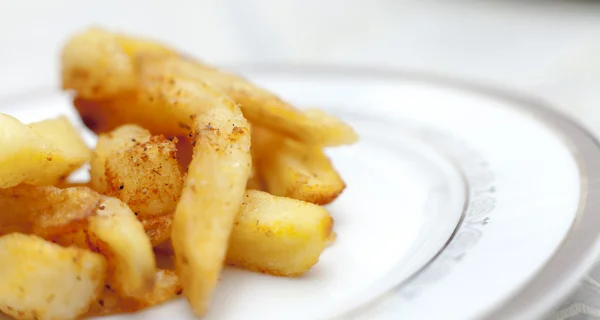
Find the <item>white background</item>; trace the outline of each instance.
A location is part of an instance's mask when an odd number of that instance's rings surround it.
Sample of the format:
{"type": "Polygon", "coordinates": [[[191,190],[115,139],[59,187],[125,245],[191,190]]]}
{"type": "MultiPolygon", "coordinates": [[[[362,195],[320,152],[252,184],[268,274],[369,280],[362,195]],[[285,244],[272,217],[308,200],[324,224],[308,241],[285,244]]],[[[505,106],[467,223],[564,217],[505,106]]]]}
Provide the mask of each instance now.
{"type": "Polygon", "coordinates": [[[57,55],[61,43],[71,33],[93,24],[151,36],[167,41],[210,62],[222,64],[245,62],[296,63],[359,65],[430,70],[435,72],[485,80],[539,93],[555,100],[567,110],[589,121],[600,120],[598,116],[584,116],[595,103],[592,96],[600,78],[600,4],[594,1],[506,1],[306,0],[291,1],[273,0],[124,1],[28,0],[0,0],[0,94],[56,81],[57,55]]]}
{"type": "Polygon", "coordinates": [[[263,63],[358,65],[394,69],[408,68],[464,77],[505,86],[534,94],[552,102],[556,107],[578,119],[594,132],[600,132],[600,1],[499,1],[305,0],[292,1],[272,0],[125,1],[27,0],[0,0],[0,96],[40,86],[57,84],[58,52],[61,44],[68,35],[92,24],[153,37],[166,41],[196,56],[216,64],[263,63]]]}

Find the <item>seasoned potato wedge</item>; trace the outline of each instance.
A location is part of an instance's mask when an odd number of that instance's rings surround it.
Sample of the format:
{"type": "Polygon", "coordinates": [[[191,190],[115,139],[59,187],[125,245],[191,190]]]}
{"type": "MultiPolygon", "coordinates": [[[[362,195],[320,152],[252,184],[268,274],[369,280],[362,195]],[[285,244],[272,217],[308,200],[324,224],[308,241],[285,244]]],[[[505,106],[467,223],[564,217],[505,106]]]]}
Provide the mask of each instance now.
{"type": "Polygon", "coordinates": [[[306,272],[316,263],[329,241],[333,224],[333,220],[325,208],[309,203],[297,200],[274,196],[267,193],[255,190],[248,190],[241,210],[234,225],[227,254],[227,263],[256,271],[279,276],[298,276],[306,272]]]}
{"type": "Polygon", "coordinates": [[[323,146],[333,146],[351,144],[358,140],[358,136],[352,127],[335,117],[324,112],[305,112],[295,108],[272,93],[251,83],[238,75],[227,73],[192,60],[172,56],[164,59],[165,63],[161,68],[177,70],[173,72],[183,73],[192,79],[209,84],[225,93],[239,104],[245,116],[250,122],[266,127],[283,135],[310,145],[323,146]]]}
{"type": "Polygon", "coordinates": [[[107,258],[109,270],[108,281],[115,290],[123,297],[143,297],[153,290],[156,265],[151,244],[141,224],[130,209],[118,199],[104,196],[98,208],[96,216],[91,217],[89,221],[88,232],[90,243],[93,249],[99,252],[107,258]]]}
{"type": "Polygon", "coordinates": [[[94,214],[100,202],[100,195],[88,188],[80,187],[61,189],[51,186],[43,186],[39,187],[27,185],[21,185],[0,190],[0,235],[12,232],[32,233],[47,239],[52,239],[56,236],[73,232],[84,227],[87,223],[87,219],[94,214]]]}
{"type": "Polygon", "coordinates": [[[101,193],[105,193],[107,188],[105,171],[107,159],[122,151],[127,149],[138,143],[146,143],[151,137],[150,132],[138,126],[132,125],[124,125],[109,133],[99,135],[98,140],[90,164],[90,186],[95,190],[101,193]]]}
{"type": "Polygon", "coordinates": [[[176,258],[176,269],[183,286],[184,293],[196,315],[202,315],[206,312],[223,265],[227,249],[229,236],[236,216],[242,203],[251,165],[250,144],[251,134],[249,124],[233,101],[207,86],[198,86],[195,90],[199,96],[197,101],[212,100],[213,107],[195,118],[194,131],[194,152],[173,221],[172,242],[176,258]]]}
{"type": "Polygon", "coordinates": [[[12,117],[5,114],[0,114],[0,146],[3,150],[0,154],[0,188],[8,188],[23,183],[34,185],[48,185],[55,184],[65,178],[89,159],[89,152],[77,132],[67,121],[59,119],[30,127],[12,117]],[[48,135],[47,131],[56,131],[48,135]]]}
{"type": "MultiPolygon", "coordinates": [[[[130,123],[142,125],[154,133],[169,135],[186,134],[179,124],[191,127],[192,123],[186,112],[191,110],[174,110],[163,108],[166,104],[148,98],[176,98],[184,104],[188,96],[185,92],[185,83],[177,85],[162,73],[177,74],[182,78],[187,78],[192,83],[206,83],[225,93],[239,103],[245,116],[254,123],[260,124],[280,133],[311,145],[337,145],[353,143],[359,138],[352,128],[333,116],[323,113],[318,114],[306,113],[297,109],[273,94],[253,84],[239,76],[221,71],[181,56],[176,51],[158,43],[96,29],[90,29],[69,39],[62,50],[62,80],[64,89],[74,89],[79,99],[78,108],[86,124],[101,124],[90,126],[93,131],[113,129],[119,125],[130,123]],[[85,107],[96,101],[103,101],[94,108],[85,107]],[[103,111],[98,109],[111,109],[103,111]]],[[[192,114],[198,113],[199,104],[192,114]]]]}
{"type": "Polygon", "coordinates": [[[151,54],[175,54],[173,51],[159,44],[141,39],[136,39],[113,33],[110,33],[98,28],[90,28],[81,33],[72,36],[63,47],[61,55],[61,72],[63,89],[74,89],[80,96],[90,99],[98,99],[112,96],[118,93],[133,90],[136,84],[136,80],[131,59],[140,53],[151,54]]]}
{"type": "Polygon", "coordinates": [[[104,194],[118,198],[126,203],[136,214],[140,218],[174,212],[183,186],[183,178],[179,163],[177,159],[176,141],[170,141],[161,136],[153,136],[149,141],[136,144],[107,158],[105,165],[106,188],[104,194]]]}
{"type": "Polygon", "coordinates": [[[181,285],[175,272],[171,270],[160,269],[156,272],[155,281],[155,285],[153,291],[138,299],[126,298],[119,296],[110,286],[106,286],[102,294],[93,304],[86,316],[101,316],[114,314],[135,312],[145,308],[157,305],[170,300],[176,297],[182,293],[181,285]]]}
{"type": "Polygon", "coordinates": [[[50,142],[55,147],[60,150],[65,156],[74,162],[73,167],[76,168],[80,167],[84,163],[90,161],[92,152],[81,137],[78,129],[74,127],[72,123],[64,116],[61,116],[53,119],[49,119],[29,124],[29,127],[39,135],[50,142]]]}
{"type": "MultiPolygon", "coordinates": [[[[298,276],[308,271],[318,260],[325,248],[335,240],[335,234],[332,230],[333,220],[325,208],[309,203],[288,198],[274,196],[267,193],[255,190],[247,190],[244,202],[236,218],[230,238],[226,259],[227,263],[251,270],[278,276],[298,276]]],[[[168,242],[164,242],[155,249],[164,254],[169,254],[173,251],[168,242]]],[[[173,219],[171,215],[164,215],[163,220],[173,219]]]]}
{"type": "Polygon", "coordinates": [[[253,161],[264,182],[265,190],[274,195],[287,197],[322,205],[330,203],[347,187],[341,177],[320,147],[309,146],[279,135],[267,129],[257,126],[253,126],[252,141],[252,147],[253,161]]]}
{"type": "Polygon", "coordinates": [[[127,297],[141,297],[152,290],[156,265],[150,240],[146,234],[142,224],[128,207],[118,199],[100,195],[88,188],[78,188],[60,189],[49,186],[39,187],[19,186],[10,189],[0,190],[0,207],[5,208],[0,215],[3,233],[16,231],[33,233],[63,245],[74,245],[83,248],[87,247],[105,256],[108,260],[109,280],[120,294],[127,297]]]}
{"type": "Polygon", "coordinates": [[[0,278],[2,282],[0,289],[0,310],[16,319],[38,319],[42,320],[59,319],[76,319],[87,311],[100,294],[103,286],[106,269],[106,262],[104,257],[92,252],[74,247],[66,248],[47,242],[39,237],[14,233],[0,237],[0,278]]]}

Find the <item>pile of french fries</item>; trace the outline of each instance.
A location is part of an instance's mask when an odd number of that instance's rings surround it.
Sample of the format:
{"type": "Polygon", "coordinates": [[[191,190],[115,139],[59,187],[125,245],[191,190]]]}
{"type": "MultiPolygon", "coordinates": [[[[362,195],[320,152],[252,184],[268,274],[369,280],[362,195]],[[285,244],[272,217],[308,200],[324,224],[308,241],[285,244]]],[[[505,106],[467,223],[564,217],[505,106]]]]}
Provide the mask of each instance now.
{"type": "Polygon", "coordinates": [[[332,217],[322,205],[330,203],[344,190],[345,184],[324,153],[322,148],[354,143],[358,138],[353,129],[335,117],[318,110],[299,110],[265,90],[236,75],[226,73],[187,57],[162,44],[94,28],[73,36],[66,42],[61,55],[63,89],[74,93],[73,104],[85,124],[98,135],[97,145],[91,151],[72,124],[64,117],[26,124],[6,114],[0,115],[0,311],[17,319],[68,319],[133,312],[167,301],[183,294],[198,317],[207,312],[223,266],[227,264],[276,276],[301,276],[313,266],[334,236],[332,217]],[[83,183],[69,183],[69,174],[86,164],[90,164],[90,181],[83,183]],[[157,268],[156,254],[173,256],[174,269],[157,268]]]}

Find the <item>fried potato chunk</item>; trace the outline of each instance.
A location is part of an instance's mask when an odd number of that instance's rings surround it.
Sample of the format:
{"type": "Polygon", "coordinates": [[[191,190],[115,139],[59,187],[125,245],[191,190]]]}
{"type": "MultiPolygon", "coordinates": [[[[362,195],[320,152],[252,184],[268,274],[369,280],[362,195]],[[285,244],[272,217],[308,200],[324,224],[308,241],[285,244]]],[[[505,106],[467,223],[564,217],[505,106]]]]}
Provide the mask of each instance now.
{"type": "Polygon", "coordinates": [[[184,57],[175,51],[159,43],[104,31],[96,28],[74,36],[69,39],[62,50],[62,81],[64,89],[73,89],[79,98],[75,104],[86,124],[91,124],[90,128],[96,132],[104,132],[126,123],[140,124],[154,133],[160,133],[173,136],[182,133],[182,128],[177,128],[181,124],[190,128],[193,124],[184,110],[173,110],[161,108],[166,104],[148,101],[148,97],[161,95],[185,101],[188,97],[184,92],[177,90],[178,86],[168,82],[148,78],[149,64],[157,66],[154,70],[169,71],[189,79],[194,83],[205,83],[225,93],[236,101],[241,107],[244,114],[250,121],[267,127],[282,134],[311,145],[331,146],[354,143],[359,138],[352,128],[333,116],[325,113],[307,113],[295,108],[272,93],[253,84],[240,76],[224,72],[184,57]],[[158,67],[156,60],[161,61],[158,67]]]}
{"type": "Polygon", "coordinates": [[[99,28],[90,28],[81,33],[72,36],[63,47],[61,55],[61,73],[63,89],[74,89],[80,96],[90,99],[99,99],[112,96],[118,93],[133,90],[136,84],[136,79],[131,59],[140,53],[164,54],[166,55],[175,54],[173,51],[157,43],[140,39],[136,39],[113,33],[107,32],[99,28]]]}
{"type": "Polygon", "coordinates": [[[278,197],[256,190],[247,190],[245,200],[234,225],[227,254],[227,263],[256,271],[279,276],[298,276],[308,271],[318,260],[328,243],[332,232],[333,220],[325,208],[306,202],[282,197],[278,197]]]}
{"type": "Polygon", "coordinates": [[[107,159],[122,151],[127,149],[139,143],[144,143],[150,140],[151,136],[150,132],[138,126],[132,125],[123,125],[112,132],[99,135],[97,143],[90,162],[90,186],[95,190],[101,193],[105,193],[107,188],[106,175],[106,165],[107,159]]]}
{"type": "Polygon", "coordinates": [[[94,214],[100,202],[100,195],[86,187],[77,187],[62,189],[51,186],[43,186],[39,187],[27,185],[21,185],[6,189],[0,189],[0,235],[12,232],[32,233],[46,239],[52,239],[59,235],[73,232],[82,228],[87,224],[87,219],[94,214]]]}
{"type": "Polygon", "coordinates": [[[135,144],[127,149],[116,153],[107,159],[105,165],[106,187],[105,194],[117,198],[126,203],[136,214],[138,218],[142,218],[174,212],[183,186],[183,177],[177,157],[176,141],[167,140],[164,136],[153,136],[149,141],[135,144]]]}
{"type": "Polygon", "coordinates": [[[38,319],[42,320],[67,319],[76,319],[87,311],[100,294],[103,286],[106,269],[106,262],[104,257],[92,252],[74,247],[66,248],[47,242],[39,237],[14,233],[0,237],[0,277],[2,281],[0,288],[0,311],[17,319],[38,319]]]}
{"type": "MultiPolygon", "coordinates": [[[[231,233],[226,259],[228,264],[271,275],[292,277],[302,275],[318,262],[320,256],[324,250],[335,238],[335,234],[332,230],[333,220],[325,208],[303,201],[271,195],[265,192],[254,190],[247,190],[243,204],[235,220],[233,229],[231,233]]],[[[171,255],[172,249],[167,241],[156,248],[160,252],[171,255]]],[[[161,216],[164,220],[172,219],[172,215],[161,216]]]]}
{"type": "Polygon", "coordinates": [[[14,118],[5,114],[0,114],[0,147],[2,151],[0,155],[0,188],[8,188],[23,183],[34,185],[48,185],[55,184],[64,179],[73,171],[89,160],[90,153],[76,131],[66,119],[62,118],[28,126],[14,118]]]}
{"type": "Polygon", "coordinates": [[[287,197],[322,205],[330,203],[342,193],[346,186],[343,180],[321,148],[307,145],[284,137],[264,128],[257,126],[253,126],[252,141],[252,147],[253,161],[264,182],[265,190],[274,195],[287,197]]]}
{"type": "Polygon", "coordinates": [[[107,257],[109,272],[109,280],[117,292],[126,297],[142,297],[153,289],[154,273],[156,266],[151,243],[146,234],[142,224],[128,207],[118,199],[100,195],[89,188],[81,187],[62,189],[50,186],[38,187],[24,185],[0,191],[0,207],[4,209],[0,214],[1,232],[30,232],[63,245],[73,245],[83,248],[89,248],[107,257]]]}
{"type": "Polygon", "coordinates": [[[125,297],[143,297],[153,290],[155,275],[156,264],[151,244],[141,224],[127,205],[115,198],[103,196],[97,211],[97,215],[90,218],[88,229],[90,243],[93,249],[106,257],[108,261],[108,281],[117,293],[125,297]]]}
{"type": "MultiPolygon", "coordinates": [[[[266,127],[283,135],[310,145],[333,146],[352,144],[358,140],[358,136],[352,127],[337,118],[322,111],[318,112],[305,112],[294,107],[272,93],[235,74],[227,73],[192,60],[186,58],[182,63],[178,57],[171,57],[163,60],[172,62],[174,68],[180,68],[185,70],[190,78],[206,83],[224,92],[239,104],[246,118],[251,122],[266,127]]],[[[169,69],[172,66],[164,66],[169,69]]]]}
{"type": "Polygon", "coordinates": [[[155,285],[153,291],[138,299],[126,298],[119,296],[110,286],[106,286],[102,294],[92,305],[91,310],[85,315],[90,317],[124,313],[129,313],[134,312],[172,300],[182,293],[181,285],[177,276],[173,270],[160,269],[156,272],[155,281],[155,285]]]}
{"type": "Polygon", "coordinates": [[[206,312],[223,265],[234,220],[240,208],[251,167],[250,140],[251,133],[249,125],[236,104],[225,96],[207,86],[197,86],[197,95],[205,95],[197,100],[212,99],[214,107],[196,117],[194,127],[194,151],[179,203],[174,217],[172,233],[172,242],[176,259],[176,269],[182,283],[184,293],[196,315],[202,315],[206,312]]]}
{"type": "Polygon", "coordinates": [[[92,152],[81,137],[78,129],[74,127],[72,123],[64,116],[61,116],[53,119],[49,119],[29,124],[29,127],[35,131],[39,135],[50,142],[53,146],[62,151],[65,155],[74,162],[73,166],[76,168],[87,162],[91,159],[92,152]]]}

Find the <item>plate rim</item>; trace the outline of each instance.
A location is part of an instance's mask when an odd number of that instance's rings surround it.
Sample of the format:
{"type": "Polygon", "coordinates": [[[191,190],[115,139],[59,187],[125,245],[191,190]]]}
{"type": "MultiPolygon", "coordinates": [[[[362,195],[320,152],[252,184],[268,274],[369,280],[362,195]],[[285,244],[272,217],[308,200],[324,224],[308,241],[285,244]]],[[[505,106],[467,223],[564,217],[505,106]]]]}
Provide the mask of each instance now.
{"type": "MultiPolygon", "coordinates": [[[[539,318],[549,313],[576,288],[580,281],[593,266],[600,252],[600,215],[593,214],[600,211],[600,160],[600,147],[600,143],[591,131],[568,115],[553,108],[553,104],[540,97],[498,84],[492,84],[477,80],[445,75],[433,72],[419,70],[362,66],[321,65],[315,64],[279,64],[244,63],[238,64],[219,65],[224,69],[242,74],[251,73],[322,75],[380,79],[394,81],[410,81],[430,84],[488,97],[494,99],[509,102],[512,108],[529,114],[546,125],[562,139],[576,161],[580,170],[581,193],[577,213],[567,233],[548,261],[520,288],[504,301],[493,307],[480,316],[484,319],[526,319],[539,318]],[[567,267],[560,267],[566,261],[570,262],[567,267]],[[533,305],[526,301],[537,301],[533,305]]],[[[59,86],[50,84],[38,84],[0,95],[0,105],[27,98],[33,93],[42,95],[61,91],[59,86]]]]}

